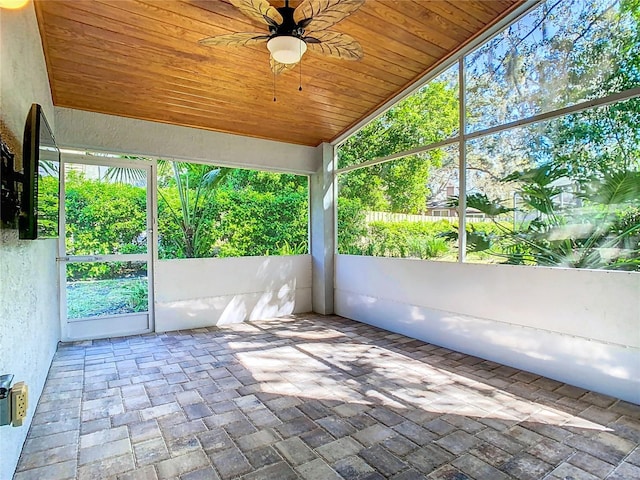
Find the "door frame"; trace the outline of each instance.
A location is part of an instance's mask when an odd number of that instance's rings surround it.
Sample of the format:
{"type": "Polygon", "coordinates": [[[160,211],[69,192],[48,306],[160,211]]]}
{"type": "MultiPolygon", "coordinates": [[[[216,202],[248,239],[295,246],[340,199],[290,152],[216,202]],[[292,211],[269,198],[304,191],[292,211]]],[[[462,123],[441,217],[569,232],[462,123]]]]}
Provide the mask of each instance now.
{"type": "Polygon", "coordinates": [[[154,302],[154,267],[157,260],[156,244],[157,240],[156,197],[155,191],[157,162],[154,158],[147,161],[122,159],[113,155],[106,156],[66,153],[61,152],[60,174],[59,235],[57,264],[59,275],[59,291],[61,341],[78,341],[150,333],[155,331],[154,302]],[[147,253],[143,254],[70,255],[66,254],[66,224],[65,209],[66,181],[65,174],[67,164],[75,164],[114,167],[133,168],[146,171],[147,179],[146,191],[147,219],[147,253]],[[110,262],[113,261],[142,261],[147,263],[148,312],[107,315],[68,320],[67,316],[66,267],[67,263],[84,262],[110,262]],[[140,320],[143,316],[147,316],[147,329],[130,331],[120,327],[132,318],[140,320]],[[104,319],[111,323],[111,330],[100,332],[97,328],[94,335],[86,332],[92,328],[85,328],[91,323],[96,324],[104,319]],[[71,328],[75,325],[80,325],[80,328],[71,328]],[[71,330],[77,330],[76,335],[71,330]]]}

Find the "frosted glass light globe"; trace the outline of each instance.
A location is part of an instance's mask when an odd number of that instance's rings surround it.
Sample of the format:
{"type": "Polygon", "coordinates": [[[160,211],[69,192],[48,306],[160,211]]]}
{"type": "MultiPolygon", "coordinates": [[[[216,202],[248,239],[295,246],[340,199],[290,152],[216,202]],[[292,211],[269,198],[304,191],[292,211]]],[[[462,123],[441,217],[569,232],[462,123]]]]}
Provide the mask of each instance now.
{"type": "Polygon", "coordinates": [[[287,64],[293,64],[299,62],[302,56],[307,51],[307,46],[305,42],[297,37],[289,36],[278,36],[268,40],[267,47],[276,62],[287,64]]]}
{"type": "Polygon", "coordinates": [[[0,8],[13,9],[18,9],[23,7],[30,1],[28,0],[0,0],[0,8]]]}

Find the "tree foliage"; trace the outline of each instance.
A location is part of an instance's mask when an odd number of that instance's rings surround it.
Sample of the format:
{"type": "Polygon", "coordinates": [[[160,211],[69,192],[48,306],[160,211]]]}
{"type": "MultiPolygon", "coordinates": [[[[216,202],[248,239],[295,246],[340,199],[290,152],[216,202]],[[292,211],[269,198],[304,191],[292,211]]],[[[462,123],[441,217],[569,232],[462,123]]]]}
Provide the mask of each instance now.
{"type": "Polygon", "coordinates": [[[307,192],[261,192],[250,189],[241,190],[223,189],[215,197],[210,209],[215,222],[215,242],[213,246],[216,256],[226,257],[231,256],[252,256],[278,254],[287,246],[296,248],[306,254],[308,217],[307,212],[307,192]]]}
{"type": "Polygon", "coordinates": [[[201,165],[184,164],[176,167],[175,162],[172,167],[173,175],[167,172],[160,183],[159,194],[159,230],[160,236],[159,253],[162,258],[217,257],[304,253],[308,252],[308,191],[307,178],[303,176],[201,165]]]}
{"type": "Polygon", "coordinates": [[[146,253],[146,190],[132,185],[103,182],[99,180],[87,179],[80,172],[70,171],[65,181],[66,244],[68,255],[93,255],[137,253],[146,253]]]}
{"type": "MultiPolygon", "coordinates": [[[[467,72],[467,115],[470,131],[479,130],[640,86],[638,15],[638,0],[548,0],[466,58],[467,72]]],[[[603,171],[633,169],[638,157],[639,139],[638,99],[631,100],[567,116],[551,121],[514,129],[472,141],[466,157],[470,168],[467,175],[470,188],[505,200],[514,190],[513,185],[498,180],[515,171],[529,169],[552,162],[567,167],[570,178],[580,181],[603,171]]]]}
{"type": "MultiPolygon", "coordinates": [[[[470,179],[479,192],[468,196],[468,203],[492,217],[504,206],[506,193],[516,191],[520,202],[514,217],[521,220],[520,225],[502,225],[502,231],[485,242],[486,250],[504,258],[509,263],[568,266],[582,268],[640,269],[637,216],[640,161],[640,103],[636,97],[625,101],[564,116],[542,124],[509,131],[485,140],[484,147],[492,142],[496,148],[476,148],[471,161],[490,170],[494,176],[487,181],[470,179]]],[[[507,55],[519,55],[522,76],[518,85],[505,69],[493,72],[486,60],[483,69],[492,74],[478,77],[472,84],[471,98],[501,94],[521,115],[544,111],[634,88],[640,85],[640,18],[638,1],[595,1],[573,0],[569,2],[547,2],[531,14],[539,28],[531,29],[531,23],[526,21],[505,33],[500,41],[518,48],[507,55]]],[[[489,55],[485,48],[485,61],[489,55]]]]}
{"type": "MultiPolygon", "coordinates": [[[[298,254],[308,252],[308,181],[304,176],[233,169],[204,165],[163,162],[158,180],[159,257],[164,258],[298,254]]],[[[76,171],[68,171],[65,183],[66,197],[66,246],[68,255],[92,255],[145,253],[147,249],[146,187],[127,174],[126,169],[111,169],[105,178],[91,179],[76,171]]],[[[67,264],[68,278],[82,279],[145,275],[144,266],[141,262],[82,262],[67,264]]],[[[43,193],[56,194],[57,183],[44,177],[41,186],[43,193]]],[[[41,202],[44,216],[52,215],[57,205],[53,202],[41,202]]]]}
{"type": "Polygon", "coordinates": [[[209,203],[213,200],[216,190],[224,181],[231,169],[219,168],[211,165],[161,161],[160,165],[161,171],[158,193],[160,199],[159,206],[159,215],[161,224],[169,222],[173,226],[173,231],[167,231],[164,224],[159,228],[163,234],[161,244],[172,244],[171,249],[175,252],[181,252],[183,256],[189,258],[210,256],[212,236],[211,227],[211,219],[205,214],[209,203]]]}
{"type": "MultiPolygon", "coordinates": [[[[495,221],[489,230],[473,224],[467,233],[468,251],[487,256],[489,252],[509,263],[640,270],[638,235],[640,148],[640,99],[636,97],[542,122],[466,140],[467,180],[467,207],[481,211],[495,221]]],[[[547,0],[465,58],[466,124],[470,133],[640,87],[640,0],[547,0]]],[[[341,194],[367,209],[418,212],[408,199],[422,195],[425,178],[423,171],[409,160],[401,177],[409,183],[394,191],[388,177],[396,162],[386,163],[341,175],[341,194]]],[[[388,136],[385,130],[396,118],[376,120],[347,142],[341,166],[414,147],[419,137],[411,134],[429,123],[418,104],[408,105],[409,115],[398,105],[397,112],[414,122],[413,129],[393,128],[388,136]],[[406,131],[410,139],[401,138],[406,131]]],[[[370,243],[375,230],[370,223],[360,229],[366,233],[340,247],[343,252],[370,243]]],[[[407,245],[397,231],[392,237],[398,245],[407,245]]],[[[457,237],[457,231],[440,232],[450,238],[457,237]]],[[[435,141],[426,137],[422,145],[435,141]]]]}
{"type": "Polygon", "coordinates": [[[59,216],[58,207],[59,209],[59,180],[56,173],[56,176],[48,175],[44,175],[40,176],[38,186],[38,237],[57,237],[59,234],[58,226],[59,216]]]}
{"type": "MultiPolygon", "coordinates": [[[[367,125],[353,136],[338,149],[338,162],[340,167],[346,167],[448,138],[452,135],[458,126],[458,103],[456,90],[449,78],[431,82],[367,125]]],[[[341,176],[339,190],[341,198],[358,199],[365,208],[372,210],[411,213],[420,213],[426,209],[426,199],[429,195],[428,181],[431,170],[440,166],[443,160],[443,151],[435,150],[429,152],[378,165],[365,169],[356,170],[341,176]]]]}

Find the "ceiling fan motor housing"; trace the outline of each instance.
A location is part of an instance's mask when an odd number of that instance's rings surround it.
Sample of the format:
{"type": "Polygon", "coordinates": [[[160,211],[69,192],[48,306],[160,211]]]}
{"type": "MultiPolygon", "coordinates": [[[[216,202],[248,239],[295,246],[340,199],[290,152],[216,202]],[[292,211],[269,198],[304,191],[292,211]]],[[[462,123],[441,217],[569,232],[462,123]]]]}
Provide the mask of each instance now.
{"type": "Polygon", "coordinates": [[[311,20],[306,18],[297,24],[294,19],[294,11],[295,9],[288,6],[277,8],[283,19],[283,21],[280,25],[276,24],[270,19],[266,17],[269,24],[269,28],[272,38],[278,36],[293,36],[302,40],[305,32],[305,28],[311,20]]]}

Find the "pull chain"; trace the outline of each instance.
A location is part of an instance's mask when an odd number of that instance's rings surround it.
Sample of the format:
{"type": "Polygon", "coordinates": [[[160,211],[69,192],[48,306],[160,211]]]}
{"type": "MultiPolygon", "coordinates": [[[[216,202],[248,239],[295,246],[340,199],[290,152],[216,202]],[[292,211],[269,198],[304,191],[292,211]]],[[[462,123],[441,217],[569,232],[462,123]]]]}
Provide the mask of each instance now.
{"type": "Polygon", "coordinates": [[[302,91],[302,53],[301,49],[302,45],[301,43],[299,44],[300,52],[299,72],[299,91],[302,91]]]}
{"type": "Polygon", "coordinates": [[[276,74],[274,69],[273,76],[273,101],[276,102],[276,74]]]}

